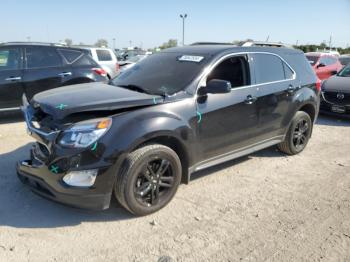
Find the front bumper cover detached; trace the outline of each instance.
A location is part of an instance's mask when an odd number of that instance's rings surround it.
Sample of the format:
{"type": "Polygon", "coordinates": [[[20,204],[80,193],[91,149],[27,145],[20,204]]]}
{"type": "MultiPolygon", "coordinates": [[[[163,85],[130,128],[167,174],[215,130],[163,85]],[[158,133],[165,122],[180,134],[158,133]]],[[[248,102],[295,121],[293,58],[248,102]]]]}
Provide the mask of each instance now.
{"type": "MultiPolygon", "coordinates": [[[[58,131],[47,132],[35,127],[32,122],[34,110],[24,98],[22,109],[27,126],[28,133],[38,141],[31,149],[30,159],[17,163],[17,174],[21,182],[30,187],[31,190],[40,195],[51,200],[75,207],[96,210],[103,210],[109,208],[112,193],[113,169],[110,165],[100,168],[96,167],[99,171],[94,185],[88,188],[80,187],[75,187],[69,186],[63,182],[63,177],[71,170],[53,170],[50,161],[46,161],[42,159],[42,154],[37,153],[41,145],[48,149],[49,158],[59,159],[63,157],[55,155],[51,152],[54,142],[58,135],[58,131]]],[[[81,165],[79,169],[84,169],[81,165]]],[[[70,156],[66,158],[72,159],[70,156]]]]}

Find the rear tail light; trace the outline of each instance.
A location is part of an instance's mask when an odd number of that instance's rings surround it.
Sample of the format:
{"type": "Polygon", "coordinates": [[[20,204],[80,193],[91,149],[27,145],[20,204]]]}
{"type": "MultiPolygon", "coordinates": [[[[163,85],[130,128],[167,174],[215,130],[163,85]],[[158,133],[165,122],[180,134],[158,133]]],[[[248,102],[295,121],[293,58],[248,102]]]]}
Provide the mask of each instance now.
{"type": "Polygon", "coordinates": [[[116,71],[119,71],[120,70],[120,66],[117,62],[116,64],[116,71]]]}
{"type": "Polygon", "coordinates": [[[102,77],[107,77],[107,73],[104,69],[100,68],[92,68],[92,72],[93,71],[99,75],[104,76],[102,77]]]}
{"type": "Polygon", "coordinates": [[[317,79],[316,85],[316,89],[317,91],[321,91],[321,89],[322,81],[319,79],[317,79]]]}

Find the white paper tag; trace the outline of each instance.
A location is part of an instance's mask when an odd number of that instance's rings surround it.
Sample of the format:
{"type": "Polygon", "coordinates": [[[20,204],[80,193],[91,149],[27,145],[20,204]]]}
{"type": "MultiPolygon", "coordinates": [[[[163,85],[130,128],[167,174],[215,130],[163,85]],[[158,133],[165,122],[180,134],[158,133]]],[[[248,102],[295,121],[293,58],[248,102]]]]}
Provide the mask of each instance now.
{"type": "Polygon", "coordinates": [[[201,56],[200,56],[182,55],[184,56],[179,57],[178,60],[181,61],[192,62],[199,63],[205,58],[201,56]]]}

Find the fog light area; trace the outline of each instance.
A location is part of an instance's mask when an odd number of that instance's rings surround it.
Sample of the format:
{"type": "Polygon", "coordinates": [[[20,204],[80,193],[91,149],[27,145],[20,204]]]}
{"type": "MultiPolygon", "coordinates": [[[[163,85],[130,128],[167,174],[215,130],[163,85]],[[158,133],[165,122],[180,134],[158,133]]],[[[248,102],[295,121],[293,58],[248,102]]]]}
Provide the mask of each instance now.
{"type": "Polygon", "coordinates": [[[64,176],[63,180],[66,184],[70,186],[81,187],[89,187],[93,185],[94,185],[98,171],[99,170],[86,170],[82,171],[74,171],[69,173],[65,176],[64,176]]]}

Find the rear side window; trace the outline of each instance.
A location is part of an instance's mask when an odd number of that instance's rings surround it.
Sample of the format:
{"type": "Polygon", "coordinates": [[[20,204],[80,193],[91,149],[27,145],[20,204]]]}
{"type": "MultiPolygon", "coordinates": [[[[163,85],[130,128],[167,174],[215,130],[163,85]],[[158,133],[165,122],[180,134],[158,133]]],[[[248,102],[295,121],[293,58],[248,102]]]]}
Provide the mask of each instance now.
{"type": "Polygon", "coordinates": [[[105,50],[97,49],[96,52],[97,56],[99,61],[112,61],[112,57],[110,52],[108,51],[110,50],[105,50]]]}
{"type": "Polygon", "coordinates": [[[81,56],[71,64],[74,66],[98,66],[96,62],[89,56],[85,54],[84,54],[81,56]]]}
{"type": "Polygon", "coordinates": [[[288,79],[292,79],[293,73],[289,67],[277,56],[268,54],[255,54],[254,57],[256,84],[266,83],[288,79]]]}
{"type": "Polygon", "coordinates": [[[69,64],[73,63],[80,58],[83,54],[81,51],[76,50],[62,49],[58,49],[59,53],[66,59],[69,64]]]}
{"type": "Polygon", "coordinates": [[[6,49],[8,48],[4,49],[0,49],[0,71],[9,70],[14,70],[19,69],[20,65],[21,58],[20,54],[20,50],[16,48],[12,48],[6,49]]]}
{"type": "Polygon", "coordinates": [[[28,69],[35,68],[56,67],[62,66],[62,62],[61,58],[54,48],[38,47],[30,47],[26,48],[26,61],[27,67],[28,69]]]}

